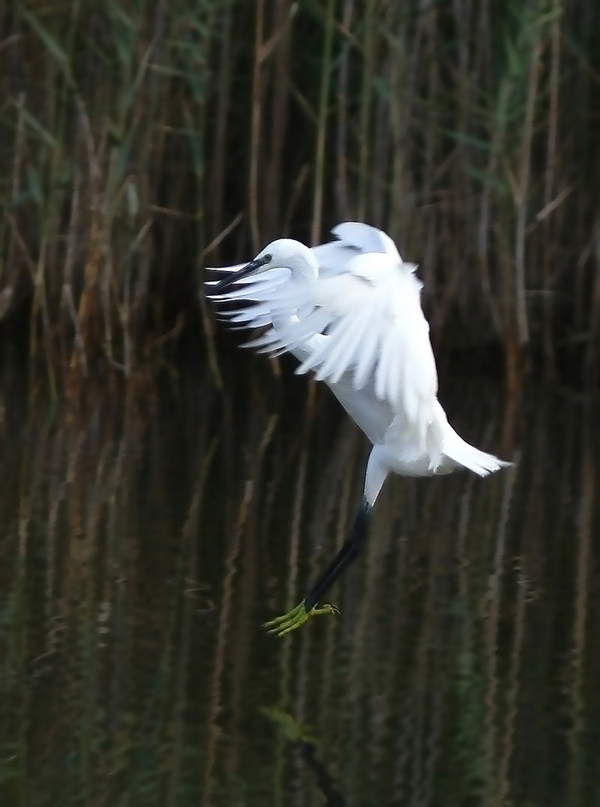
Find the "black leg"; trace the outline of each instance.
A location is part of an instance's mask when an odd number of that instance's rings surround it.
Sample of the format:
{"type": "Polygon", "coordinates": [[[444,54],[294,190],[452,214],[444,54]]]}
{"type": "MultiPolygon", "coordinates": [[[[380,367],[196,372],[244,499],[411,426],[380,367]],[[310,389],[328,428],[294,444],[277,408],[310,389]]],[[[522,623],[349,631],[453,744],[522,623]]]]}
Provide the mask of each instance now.
{"type": "Polygon", "coordinates": [[[363,546],[372,507],[364,497],[349,537],[335,557],[317,580],[308,593],[305,599],[289,612],[264,624],[270,634],[282,637],[301,626],[313,615],[339,613],[336,607],[328,604],[318,607],[319,601],[345,569],[357,557],[363,546]]]}
{"type": "Polygon", "coordinates": [[[363,547],[372,507],[364,497],[349,537],[332,561],[319,577],[305,598],[304,603],[307,612],[311,611],[318,603],[340,575],[353,561],[358,555],[363,547]]]}

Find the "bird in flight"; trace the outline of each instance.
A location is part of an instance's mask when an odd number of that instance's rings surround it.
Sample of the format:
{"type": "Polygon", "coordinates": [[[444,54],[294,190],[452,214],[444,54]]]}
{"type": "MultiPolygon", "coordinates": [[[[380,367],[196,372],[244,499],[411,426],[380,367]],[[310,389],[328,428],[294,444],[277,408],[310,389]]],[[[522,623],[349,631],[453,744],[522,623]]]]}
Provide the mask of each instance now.
{"type": "Polygon", "coordinates": [[[325,594],[362,549],[374,503],[389,472],[405,476],[429,476],[466,468],[483,477],[510,464],[465,442],[451,426],[437,396],[438,383],[436,366],[429,336],[429,326],[421,308],[420,295],[422,285],[415,275],[416,265],[403,261],[392,239],[382,231],[365,223],[343,222],[332,229],[335,240],[312,248],[286,237],[271,242],[250,263],[213,269],[224,274],[223,279],[206,282],[210,297],[227,320],[237,327],[260,328],[264,331],[246,345],[275,356],[290,351],[300,362],[295,373],[315,372],[317,380],[324,381],[373,445],[367,464],[362,502],[348,539],[296,608],[264,625],[271,633],[283,637],[315,615],[339,612],[335,605],[321,603],[325,594]]]}

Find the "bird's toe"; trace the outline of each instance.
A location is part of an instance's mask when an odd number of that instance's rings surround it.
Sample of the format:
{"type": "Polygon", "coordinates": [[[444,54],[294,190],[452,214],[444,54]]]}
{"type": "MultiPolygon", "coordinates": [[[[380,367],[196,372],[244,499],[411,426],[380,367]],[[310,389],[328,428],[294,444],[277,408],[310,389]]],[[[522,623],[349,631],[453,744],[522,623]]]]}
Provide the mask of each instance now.
{"type": "Polygon", "coordinates": [[[334,614],[339,615],[340,611],[337,606],[330,604],[325,604],[322,606],[313,608],[309,611],[306,610],[305,602],[303,600],[300,604],[287,613],[263,624],[263,626],[269,634],[280,638],[288,634],[292,631],[300,627],[307,622],[310,617],[325,614],[334,614]]]}

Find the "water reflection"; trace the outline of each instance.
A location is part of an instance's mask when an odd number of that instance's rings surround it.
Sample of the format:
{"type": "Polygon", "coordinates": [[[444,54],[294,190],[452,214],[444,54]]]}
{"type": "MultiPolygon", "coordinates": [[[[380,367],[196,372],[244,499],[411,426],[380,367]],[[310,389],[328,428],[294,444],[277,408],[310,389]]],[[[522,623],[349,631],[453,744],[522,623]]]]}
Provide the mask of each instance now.
{"type": "Polygon", "coordinates": [[[343,616],[318,620],[280,642],[263,634],[259,623],[291,606],[324,561],[342,543],[360,496],[367,447],[354,427],[319,390],[299,384],[283,395],[246,386],[243,408],[218,396],[209,381],[186,381],[158,396],[135,395],[122,406],[106,400],[78,412],[39,403],[24,412],[7,396],[3,406],[0,505],[0,803],[43,805],[340,805],[550,805],[578,807],[600,803],[597,755],[600,739],[600,594],[598,560],[598,468],[600,453],[598,401],[582,402],[558,391],[538,390],[515,409],[506,408],[497,387],[461,384],[443,400],[459,430],[476,444],[519,460],[516,468],[483,481],[466,474],[430,480],[390,480],[377,504],[367,552],[332,592],[343,616]]]}

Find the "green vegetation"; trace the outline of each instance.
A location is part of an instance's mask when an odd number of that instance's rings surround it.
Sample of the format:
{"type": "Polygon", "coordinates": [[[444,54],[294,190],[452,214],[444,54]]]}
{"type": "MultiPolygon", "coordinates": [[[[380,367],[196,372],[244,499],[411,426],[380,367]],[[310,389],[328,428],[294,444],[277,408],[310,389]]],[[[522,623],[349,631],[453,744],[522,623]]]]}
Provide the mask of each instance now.
{"type": "MultiPolygon", "coordinates": [[[[434,336],[448,346],[500,342],[505,346],[510,383],[516,383],[521,356],[535,352],[551,371],[564,344],[582,345],[592,369],[594,341],[600,342],[597,193],[600,177],[599,127],[593,123],[600,102],[600,8],[594,0],[496,0],[490,3],[291,0],[107,1],[15,0],[0,13],[0,315],[6,323],[27,323],[32,367],[45,369],[55,390],[82,376],[113,373],[129,378],[141,364],[148,364],[197,317],[197,289],[204,262],[247,256],[282,232],[316,242],[338,220],[357,217],[383,227],[397,240],[404,256],[420,263],[434,336]]],[[[203,309],[204,334],[210,336],[211,322],[203,309]]]]}
{"type": "Polygon", "coordinates": [[[448,397],[455,422],[475,441],[519,462],[515,467],[483,481],[465,473],[431,480],[390,479],[376,506],[366,551],[330,594],[342,611],[340,618],[317,620],[282,641],[268,637],[259,625],[292,604],[345,537],[361,497],[364,442],[355,428],[332,399],[301,417],[283,400],[278,413],[264,395],[228,423],[208,369],[179,395],[163,396],[156,407],[139,406],[132,395],[123,408],[104,395],[84,413],[38,400],[26,409],[8,397],[0,431],[5,451],[0,470],[0,800],[1,807],[286,807],[291,804],[322,805],[323,771],[349,805],[590,807],[597,804],[600,727],[600,604],[597,560],[600,463],[600,411],[563,394],[531,396],[518,419],[504,408],[498,388],[460,381],[448,397]]]}

